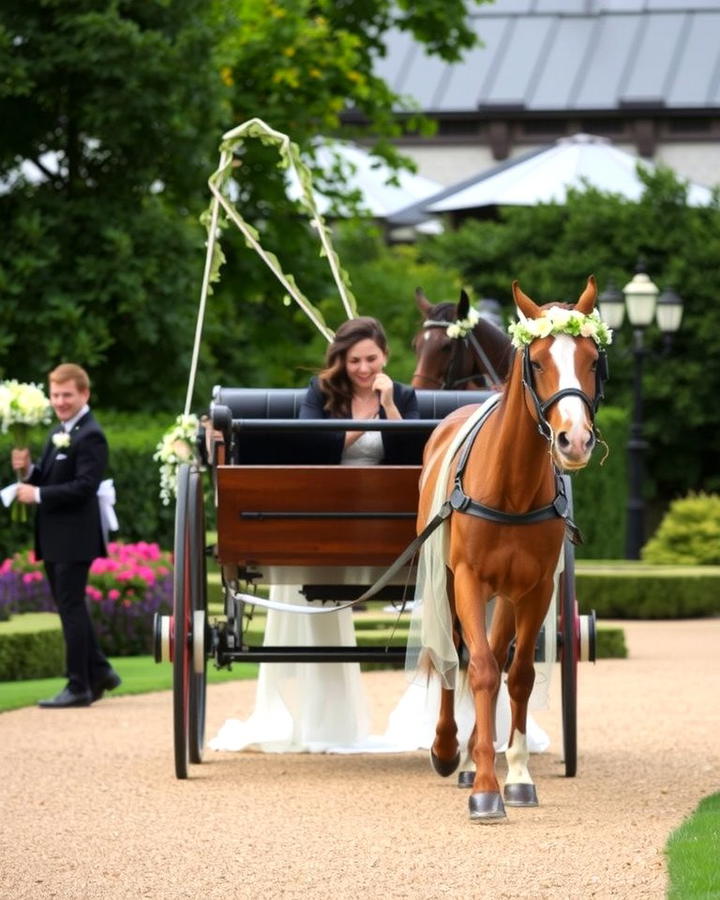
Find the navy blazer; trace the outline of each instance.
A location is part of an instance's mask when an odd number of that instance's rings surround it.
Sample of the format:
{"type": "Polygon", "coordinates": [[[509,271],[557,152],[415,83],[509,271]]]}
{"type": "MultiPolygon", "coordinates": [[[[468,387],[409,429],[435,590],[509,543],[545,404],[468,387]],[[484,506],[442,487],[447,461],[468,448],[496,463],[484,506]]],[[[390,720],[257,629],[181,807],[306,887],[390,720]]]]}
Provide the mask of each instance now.
{"type": "Polygon", "coordinates": [[[57,448],[52,441],[52,435],[62,431],[61,425],[51,431],[39,463],[32,470],[27,482],[40,487],[41,501],[36,507],[35,528],[35,551],[37,558],[52,562],[69,562],[90,561],[107,553],[102,529],[97,491],[105,472],[108,460],[108,446],[104,433],[89,411],[72,428],[69,447],[57,448]]]}
{"type": "MultiPolygon", "coordinates": [[[[384,451],[383,464],[419,464],[422,456],[422,447],[426,437],[410,433],[405,434],[382,432],[384,451]]],[[[344,432],[317,432],[312,435],[312,440],[316,445],[316,458],[312,461],[322,464],[340,464],[344,446],[344,432]]],[[[324,407],[326,400],[316,376],[312,378],[299,412],[299,419],[326,419],[331,417],[324,407]]],[[[419,419],[420,415],[415,389],[393,380],[393,396],[395,404],[403,419],[419,419]]],[[[381,406],[379,415],[381,419],[386,419],[385,411],[381,406]]]]}

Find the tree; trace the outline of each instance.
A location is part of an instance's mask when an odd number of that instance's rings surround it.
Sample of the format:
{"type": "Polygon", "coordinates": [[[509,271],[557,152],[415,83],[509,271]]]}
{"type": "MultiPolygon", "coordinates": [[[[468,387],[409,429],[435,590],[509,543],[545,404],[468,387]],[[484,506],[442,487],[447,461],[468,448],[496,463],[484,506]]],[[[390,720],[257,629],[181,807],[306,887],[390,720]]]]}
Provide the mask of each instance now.
{"type": "MultiPolygon", "coordinates": [[[[36,380],[63,357],[80,360],[92,370],[97,402],[122,408],[178,408],[184,398],[202,269],[204,234],[196,219],[207,202],[206,180],[214,167],[221,132],[257,114],[307,148],[316,134],[348,135],[372,131],[379,137],[378,150],[399,163],[388,141],[399,132],[392,110],[401,102],[372,71],[386,29],[408,29],[425,41],[429,50],[451,60],[476,39],[466,24],[463,0],[404,0],[396,5],[387,0],[294,0],[6,0],[0,13],[0,220],[5,238],[0,250],[0,285],[4,330],[0,343],[0,375],[36,380]],[[33,178],[17,170],[22,161],[29,162],[33,178]]],[[[227,272],[209,307],[197,397],[204,397],[214,382],[255,383],[272,375],[263,365],[262,345],[286,329],[293,349],[307,341],[308,325],[280,305],[281,290],[237,236],[227,236],[227,272]]],[[[239,158],[243,209],[271,247],[281,250],[307,282],[307,293],[322,296],[328,281],[307,223],[287,199],[273,155],[258,145],[239,158]]]]}
{"type": "MultiPolygon", "coordinates": [[[[684,321],[669,354],[663,354],[662,338],[655,328],[647,329],[646,342],[654,355],[646,368],[644,388],[649,491],[654,487],[662,503],[691,489],[717,491],[720,487],[717,460],[720,454],[720,434],[717,399],[720,394],[720,366],[714,363],[720,356],[720,283],[715,262],[720,254],[720,202],[704,209],[687,206],[685,186],[668,171],[660,169],[651,175],[640,170],[646,189],[639,204],[593,190],[572,192],[564,206],[550,205],[502,210],[498,221],[469,221],[457,230],[423,244],[423,257],[440,265],[457,266],[479,295],[498,297],[509,316],[515,316],[510,301],[510,284],[517,277],[525,291],[541,302],[574,299],[590,273],[596,274],[601,292],[612,281],[621,288],[631,277],[638,259],[642,257],[653,280],[662,288],[671,284],[685,299],[684,321]]],[[[631,408],[629,338],[619,333],[609,352],[611,378],[606,389],[607,403],[631,408]]],[[[625,452],[625,448],[614,447],[612,452],[625,452]]]]}
{"type": "Polygon", "coordinates": [[[5,239],[0,250],[0,289],[5,330],[0,345],[0,371],[20,378],[37,380],[61,359],[75,359],[93,370],[96,397],[102,404],[139,408],[166,404],[174,382],[182,383],[187,365],[187,335],[192,329],[195,307],[195,259],[203,239],[194,219],[203,201],[202,181],[212,145],[212,132],[222,120],[224,87],[211,63],[218,34],[204,0],[178,0],[174,2],[25,1],[4,3],[0,23],[0,114],[4,126],[0,151],[0,181],[6,181],[0,211],[5,239]],[[17,169],[22,160],[35,176],[29,177],[17,169]]]}

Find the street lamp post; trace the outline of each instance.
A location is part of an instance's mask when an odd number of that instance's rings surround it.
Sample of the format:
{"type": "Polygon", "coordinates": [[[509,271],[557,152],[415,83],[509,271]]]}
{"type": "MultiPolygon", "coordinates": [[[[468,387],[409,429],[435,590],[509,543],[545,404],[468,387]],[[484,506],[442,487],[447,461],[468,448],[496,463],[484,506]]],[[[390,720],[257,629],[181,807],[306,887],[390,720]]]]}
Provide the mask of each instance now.
{"type": "Polygon", "coordinates": [[[644,527],[645,505],[643,496],[644,456],[647,444],[643,437],[643,399],[642,382],[645,353],[644,332],[657,314],[657,323],[668,342],[679,327],[682,315],[682,299],[670,288],[666,288],[658,299],[658,288],[639,265],[633,279],[620,291],[612,285],[598,298],[602,317],[610,328],[618,329],[622,326],[625,310],[633,330],[632,352],[634,361],[633,378],[633,410],[627,447],[628,457],[628,486],[626,544],[626,559],[638,559],[644,542],[644,527]]]}

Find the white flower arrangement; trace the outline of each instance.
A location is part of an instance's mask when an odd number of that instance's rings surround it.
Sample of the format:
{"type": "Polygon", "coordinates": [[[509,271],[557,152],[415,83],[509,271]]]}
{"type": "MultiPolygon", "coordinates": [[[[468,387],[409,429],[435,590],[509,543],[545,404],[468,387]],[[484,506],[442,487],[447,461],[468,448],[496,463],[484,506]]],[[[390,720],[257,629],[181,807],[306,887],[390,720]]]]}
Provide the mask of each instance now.
{"type": "MultiPolygon", "coordinates": [[[[22,449],[27,448],[31,429],[36,426],[49,423],[51,418],[51,405],[41,386],[33,383],[22,383],[14,379],[0,382],[0,431],[11,434],[15,448],[22,449]]],[[[12,502],[11,516],[13,521],[25,523],[28,517],[26,505],[18,502],[12,502]]],[[[22,477],[18,471],[16,480],[21,481],[22,477]]]]}
{"type": "Polygon", "coordinates": [[[169,505],[176,495],[177,472],[181,464],[192,462],[196,457],[195,443],[198,426],[198,419],[194,414],[178,416],[174,424],[167,430],[158,444],[153,459],[160,463],[160,496],[164,505],[169,505]]]}
{"type": "Polygon", "coordinates": [[[0,427],[3,433],[12,432],[15,436],[26,435],[28,428],[43,424],[49,424],[51,417],[51,409],[49,401],[41,386],[33,383],[22,383],[13,378],[0,383],[0,427]]]}
{"type": "Polygon", "coordinates": [[[553,335],[566,334],[576,337],[588,337],[594,340],[599,348],[604,348],[612,342],[612,331],[601,319],[597,309],[586,315],[573,309],[566,309],[559,307],[552,307],[543,311],[538,318],[527,318],[521,314],[520,320],[511,324],[508,329],[512,339],[512,344],[517,348],[528,345],[536,339],[553,335]]]}
{"type": "Polygon", "coordinates": [[[63,430],[52,435],[52,442],[56,448],[60,449],[69,447],[71,442],[71,435],[63,430]]]}
{"type": "Polygon", "coordinates": [[[463,319],[458,319],[447,327],[446,332],[449,337],[454,339],[466,337],[474,328],[480,318],[480,314],[475,308],[470,308],[467,317],[463,319]]]}

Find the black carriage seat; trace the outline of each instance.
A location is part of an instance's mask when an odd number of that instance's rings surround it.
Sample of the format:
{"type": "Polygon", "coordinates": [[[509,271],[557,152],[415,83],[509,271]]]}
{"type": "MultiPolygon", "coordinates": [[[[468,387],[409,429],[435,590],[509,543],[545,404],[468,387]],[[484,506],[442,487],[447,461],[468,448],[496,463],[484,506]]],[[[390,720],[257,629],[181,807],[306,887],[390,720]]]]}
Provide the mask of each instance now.
{"type": "MultiPolygon", "coordinates": [[[[306,388],[235,388],[216,386],[213,391],[212,407],[226,407],[232,420],[253,419],[297,419],[306,392],[306,388]]],[[[248,432],[232,442],[229,459],[233,464],[285,464],[315,462],[314,451],[322,443],[322,435],[297,432],[265,434],[256,432],[248,432]]],[[[459,407],[465,405],[482,403],[491,396],[491,391],[441,391],[417,390],[420,419],[438,422],[459,407]]],[[[428,436],[418,434],[415,442],[417,463],[421,464],[422,448],[428,436]]]]}

